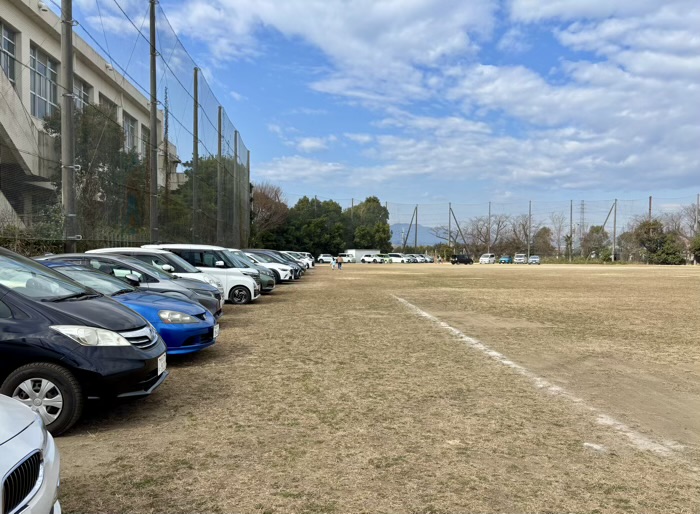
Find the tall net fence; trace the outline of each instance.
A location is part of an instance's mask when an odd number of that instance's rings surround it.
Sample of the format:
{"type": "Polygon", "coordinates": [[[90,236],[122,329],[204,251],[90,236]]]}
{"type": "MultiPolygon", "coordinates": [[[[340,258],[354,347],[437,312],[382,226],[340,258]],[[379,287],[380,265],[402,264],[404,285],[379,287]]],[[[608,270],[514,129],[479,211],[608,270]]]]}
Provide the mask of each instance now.
{"type": "MultiPolygon", "coordinates": [[[[564,255],[568,244],[574,256],[589,257],[588,247],[591,232],[601,231],[610,240],[616,240],[631,232],[642,222],[650,219],[659,220],[667,231],[676,233],[686,243],[697,235],[700,206],[697,196],[670,198],[653,197],[631,200],[614,200],[528,201],[428,204],[387,203],[393,233],[392,241],[395,246],[402,247],[446,245],[472,253],[484,252],[490,250],[500,253],[523,251],[530,250],[553,255],[564,255]],[[543,242],[551,243],[545,249],[543,242]]],[[[618,242],[616,251],[624,251],[624,245],[618,242]]]]}
{"type": "Polygon", "coordinates": [[[194,60],[174,30],[160,4],[156,10],[157,90],[157,135],[154,149],[150,132],[149,3],[128,12],[133,2],[95,2],[94,18],[88,24],[78,18],[74,36],[75,62],[73,91],[65,91],[59,82],[61,50],[58,37],[61,25],[59,4],[51,0],[56,12],[43,13],[39,25],[45,33],[39,37],[23,33],[28,24],[22,19],[0,19],[6,43],[1,57],[0,88],[0,244],[29,253],[62,249],[66,236],[62,189],[62,97],[72,95],[75,112],[73,118],[75,153],[73,168],[77,249],[108,245],[134,245],[153,241],[150,222],[150,165],[154,151],[157,164],[157,241],[186,242],[247,246],[250,220],[250,153],[209,85],[216,79],[194,60]],[[109,27],[119,20],[118,30],[109,27]]]}

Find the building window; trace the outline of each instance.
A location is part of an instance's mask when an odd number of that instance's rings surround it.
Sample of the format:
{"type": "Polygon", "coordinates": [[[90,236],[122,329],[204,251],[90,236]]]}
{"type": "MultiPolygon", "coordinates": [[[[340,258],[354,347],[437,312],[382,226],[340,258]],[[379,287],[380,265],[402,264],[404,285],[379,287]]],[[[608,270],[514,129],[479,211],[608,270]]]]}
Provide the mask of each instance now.
{"type": "Polygon", "coordinates": [[[30,89],[31,97],[31,114],[38,118],[44,118],[54,112],[58,107],[58,98],[57,73],[58,63],[49,57],[36,47],[32,47],[30,57],[31,79],[30,89]]]}
{"type": "Polygon", "coordinates": [[[141,157],[144,161],[150,157],[149,151],[150,147],[150,130],[145,125],[141,125],[141,157]]]}
{"type": "Polygon", "coordinates": [[[14,87],[15,87],[15,43],[16,33],[8,28],[4,23],[0,21],[0,32],[2,37],[0,47],[0,66],[14,87]]]}
{"type": "Polygon", "coordinates": [[[75,77],[74,80],[74,97],[75,105],[77,109],[82,109],[86,107],[89,103],[89,96],[91,87],[85,82],[75,77]]]}
{"type": "Polygon", "coordinates": [[[116,121],[117,115],[117,105],[102,94],[99,94],[99,103],[101,112],[116,121]]]}
{"type": "Polygon", "coordinates": [[[132,117],[125,112],[123,114],[123,127],[125,139],[125,151],[134,151],[138,148],[136,146],[137,136],[137,121],[132,117]]]}

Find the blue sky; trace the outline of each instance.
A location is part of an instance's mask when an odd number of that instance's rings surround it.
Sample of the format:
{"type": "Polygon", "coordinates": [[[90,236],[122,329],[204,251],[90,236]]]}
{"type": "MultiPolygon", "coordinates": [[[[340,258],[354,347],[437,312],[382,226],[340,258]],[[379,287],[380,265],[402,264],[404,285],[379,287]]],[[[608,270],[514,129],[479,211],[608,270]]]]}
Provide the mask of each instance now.
{"type": "MultiPolygon", "coordinates": [[[[692,198],[700,189],[700,5],[696,0],[469,0],[257,0],[161,0],[161,5],[191,55],[205,71],[212,88],[252,152],[252,180],[280,185],[292,201],[301,194],[338,199],[361,199],[371,194],[396,203],[499,202],[530,198],[545,201],[577,199],[644,198],[650,194],[668,198],[692,198]]],[[[100,0],[100,13],[94,0],[76,0],[76,16],[91,33],[106,37],[116,58],[126,62],[134,35],[111,0],[100,0]]],[[[116,0],[137,21],[144,17],[144,1],[116,0]]],[[[136,77],[148,57],[131,66],[136,77]]]]}

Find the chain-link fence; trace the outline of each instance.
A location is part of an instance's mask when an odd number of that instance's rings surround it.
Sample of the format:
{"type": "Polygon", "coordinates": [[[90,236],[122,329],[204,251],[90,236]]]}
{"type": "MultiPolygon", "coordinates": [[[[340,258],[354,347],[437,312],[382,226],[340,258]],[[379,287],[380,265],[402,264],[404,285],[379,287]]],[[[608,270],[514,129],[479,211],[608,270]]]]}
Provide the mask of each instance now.
{"type": "MultiPolygon", "coordinates": [[[[61,188],[62,98],[70,93],[76,107],[73,122],[75,153],[73,165],[76,231],[79,249],[107,245],[133,245],[152,242],[150,219],[150,168],[151,158],[149,62],[150,51],[148,2],[131,13],[117,1],[114,5],[96,2],[94,19],[89,24],[78,23],[74,37],[75,62],[73,91],[65,91],[61,85],[60,15],[51,11],[40,13],[40,20],[25,18],[20,10],[0,14],[0,67],[0,244],[31,253],[49,249],[60,250],[65,242],[65,215],[61,188]],[[111,29],[108,20],[119,20],[119,30],[111,29]]],[[[157,240],[164,242],[187,242],[247,246],[250,220],[250,152],[209,85],[217,79],[194,61],[170,24],[160,4],[156,13],[157,85],[157,240]]]]}

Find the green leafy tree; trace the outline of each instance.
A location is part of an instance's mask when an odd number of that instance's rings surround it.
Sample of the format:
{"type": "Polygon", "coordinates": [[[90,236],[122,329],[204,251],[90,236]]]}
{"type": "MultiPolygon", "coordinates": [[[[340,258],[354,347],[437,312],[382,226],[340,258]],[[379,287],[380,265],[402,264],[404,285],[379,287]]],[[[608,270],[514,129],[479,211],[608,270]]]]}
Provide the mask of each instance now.
{"type": "Polygon", "coordinates": [[[600,258],[602,251],[610,245],[610,241],[608,233],[605,231],[603,226],[591,226],[587,234],[583,237],[582,244],[583,254],[585,257],[589,257],[595,254],[596,258],[600,258]]]}
{"type": "Polygon", "coordinates": [[[691,241],[689,250],[694,257],[695,262],[700,262],[700,234],[697,234],[691,241]]]}
{"type": "Polygon", "coordinates": [[[532,253],[542,256],[552,256],[556,251],[552,241],[553,234],[550,228],[545,226],[539,229],[535,234],[533,238],[532,253]]]}
{"type": "Polygon", "coordinates": [[[391,230],[389,224],[389,213],[387,208],[383,206],[378,198],[374,196],[370,196],[360,203],[344,213],[346,229],[346,248],[377,248],[384,252],[391,251],[391,230]]]}
{"type": "Polygon", "coordinates": [[[675,232],[665,232],[663,223],[659,220],[653,219],[640,222],[634,231],[634,235],[638,243],[644,250],[647,262],[651,264],[681,264],[685,263],[685,250],[678,236],[675,232]]]}

